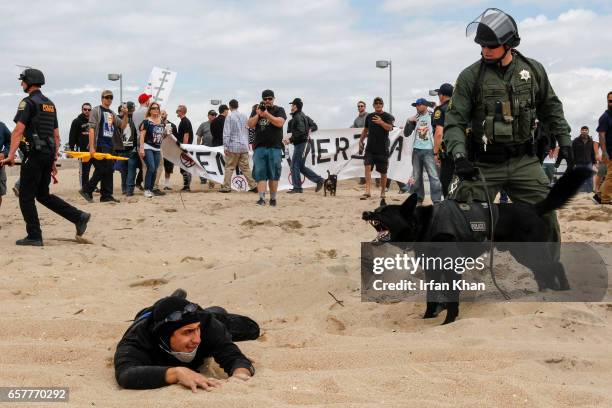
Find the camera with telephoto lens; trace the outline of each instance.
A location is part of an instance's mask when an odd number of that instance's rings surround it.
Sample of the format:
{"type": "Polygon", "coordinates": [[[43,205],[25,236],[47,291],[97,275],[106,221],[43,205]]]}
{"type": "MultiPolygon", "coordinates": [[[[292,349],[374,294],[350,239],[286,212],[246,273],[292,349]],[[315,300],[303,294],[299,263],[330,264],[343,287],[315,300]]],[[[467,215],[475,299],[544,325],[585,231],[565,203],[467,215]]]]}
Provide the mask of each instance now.
{"type": "Polygon", "coordinates": [[[258,109],[262,111],[268,110],[267,109],[267,108],[264,101],[261,101],[259,104],[258,109]]]}

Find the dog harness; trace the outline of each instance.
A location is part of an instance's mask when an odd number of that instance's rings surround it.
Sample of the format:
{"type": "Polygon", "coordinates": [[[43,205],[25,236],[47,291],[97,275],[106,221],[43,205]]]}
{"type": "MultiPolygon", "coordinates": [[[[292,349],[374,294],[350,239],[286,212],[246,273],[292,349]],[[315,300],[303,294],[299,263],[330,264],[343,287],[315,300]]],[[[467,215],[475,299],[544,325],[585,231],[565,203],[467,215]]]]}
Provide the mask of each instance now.
{"type": "MultiPolygon", "coordinates": [[[[491,227],[489,207],[488,203],[484,202],[476,202],[468,203],[458,202],[454,200],[445,200],[434,205],[428,240],[442,234],[454,236],[458,242],[482,242],[491,238],[491,227]]],[[[498,218],[498,207],[493,205],[493,221],[496,225],[498,218]]]]}

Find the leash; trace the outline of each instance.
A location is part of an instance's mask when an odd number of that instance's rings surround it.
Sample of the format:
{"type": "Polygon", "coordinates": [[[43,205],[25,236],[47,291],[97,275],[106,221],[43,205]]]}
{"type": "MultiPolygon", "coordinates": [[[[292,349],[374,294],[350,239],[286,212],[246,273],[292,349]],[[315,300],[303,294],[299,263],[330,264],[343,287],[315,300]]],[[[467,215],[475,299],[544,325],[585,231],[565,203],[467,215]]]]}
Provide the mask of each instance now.
{"type": "Polygon", "coordinates": [[[476,168],[483,183],[483,185],[487,199],[487,201],[489,212],[491,232],[490,241],[490,263],[489,263],[491,278],[494,285],[503,297],[507,300],[511,299],[510,295],[501,288],[497,283],[493,267],[494,259],[494,232],[495,226],[492,205],[491,200],[487,186],[486,178],[480,168],[476,167],[476,168]]]}
{"type": "Polygon", "coordinates": [[[350,156],[350,159],[346,161],[344,165],[342,165],[342,166],[336,174],[337,175],[339,175],[348,165],[354,159],[364,159],[364,156],[356,154],[354,154],[350,156]]]}

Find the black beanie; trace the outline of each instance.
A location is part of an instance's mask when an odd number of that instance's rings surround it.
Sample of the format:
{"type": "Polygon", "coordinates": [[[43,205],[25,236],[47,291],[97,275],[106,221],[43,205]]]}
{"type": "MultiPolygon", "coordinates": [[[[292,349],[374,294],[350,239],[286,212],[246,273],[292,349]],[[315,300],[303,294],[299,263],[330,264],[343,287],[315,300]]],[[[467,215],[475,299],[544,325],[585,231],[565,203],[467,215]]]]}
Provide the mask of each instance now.
{"type": "Polygon", "coordinates": [[[176,330],[184,326],[201,321],[197,313],[191,313],[183,314],[180,320],[173,322],[167,322],[158,327],[156,326],[171,314],[176,311],[183,312],[186,305],[192,302],[180,297],[170,296],[157,301],[153,307],[153,326],[155,330],[153,334],[163,341],[167,347],[170,347],[170,338],[176,330]]]}

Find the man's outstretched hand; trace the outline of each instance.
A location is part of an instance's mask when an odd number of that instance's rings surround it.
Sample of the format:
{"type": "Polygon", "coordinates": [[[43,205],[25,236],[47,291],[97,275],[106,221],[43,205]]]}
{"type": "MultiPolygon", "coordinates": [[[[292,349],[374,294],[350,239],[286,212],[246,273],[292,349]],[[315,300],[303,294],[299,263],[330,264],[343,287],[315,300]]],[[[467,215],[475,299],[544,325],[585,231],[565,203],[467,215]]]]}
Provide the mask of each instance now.
{"type": "Polygon", "coordinates": [[[166,372],[166,383],[173,384],[177,383],[182,385],[187,388],[191,388],[192,392],[196,393],[198,388],[201,388],[207,391],[211,391],[222,384],[219,380],[211,378],[207,378],[196,372],[186,367],[171,367],[166,372]]]}

